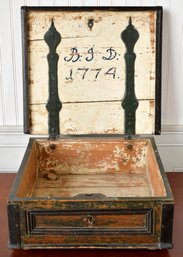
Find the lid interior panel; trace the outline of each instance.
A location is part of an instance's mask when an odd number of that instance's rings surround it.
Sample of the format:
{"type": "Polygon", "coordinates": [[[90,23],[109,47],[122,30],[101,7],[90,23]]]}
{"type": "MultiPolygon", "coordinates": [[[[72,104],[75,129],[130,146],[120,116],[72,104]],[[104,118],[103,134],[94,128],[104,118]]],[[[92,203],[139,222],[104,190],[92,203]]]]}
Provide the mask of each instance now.
{"type": "MultiPolygon", "coordinates": [[[[160,9],[152,8],[118,8],[114,10],[107,8],[76,8],[72,9],[66,8],[23,8],[24,34],[24,76],[25,100],[25,112],[27,117],[25,119],[25,131],[32,134],[49,134],[49,124],[48,111],[46,107],[49,97],[49,67],[47,57],[49,50],[48,46],[45,41],[44,36],[53,22],[55,29],[61,34],[61,40],[56,49],[58,56],[57,72],[58,86],[58,96],[62,104],[61,110],[59,113],[59,126],[60,134],[125,134],[125,114],[122,104],[125,95],[127,75],[127,70],[124,56],[127,50],[125,45],[121,37],[121,33],[128,27],[130,17],[133,27],[139,32],[139,37],[134,47],[134,52],[136,56],[134,66],[134,81],[135,95],[138,101],[138,106],[135,116],[135,134],[152,134],[157,133],[157,119],[160,115],[160,104],[157,100],[157,91],[159,94],[160,80],[160,75],[157,76],[157,63],[161,61],[156,59],[160,57],[159,51],[161,47],[160,36],[161,29],[158,22],[160,9]]],[[[158,131],[160,131],[160,124],[158,124],[158,131]]]]}

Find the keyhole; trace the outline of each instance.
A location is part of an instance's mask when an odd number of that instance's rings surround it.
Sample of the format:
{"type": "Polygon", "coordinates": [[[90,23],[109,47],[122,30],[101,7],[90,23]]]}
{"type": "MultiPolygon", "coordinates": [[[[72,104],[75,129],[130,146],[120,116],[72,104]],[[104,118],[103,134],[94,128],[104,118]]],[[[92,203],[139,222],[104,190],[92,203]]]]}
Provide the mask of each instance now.
{"type": "Polygon", "coordinates": [[[92,227],[94,225],[95,219],[91,216],[89,215],[83,220],[88,223],[86,224],[90,227],[92,227]]]}

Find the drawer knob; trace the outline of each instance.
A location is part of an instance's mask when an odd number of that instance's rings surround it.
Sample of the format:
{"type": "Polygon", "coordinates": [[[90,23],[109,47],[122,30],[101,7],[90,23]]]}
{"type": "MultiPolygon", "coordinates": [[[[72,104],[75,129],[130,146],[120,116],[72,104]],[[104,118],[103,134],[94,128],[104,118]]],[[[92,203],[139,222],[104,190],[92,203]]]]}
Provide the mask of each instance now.
{"type": "Polygon", "coordinates": [[[95,222],[95,218],[90,215],[88,215],[84,220],[85,223],[87,223],[88,227],[92,227],[93,226],[95,222]]]}

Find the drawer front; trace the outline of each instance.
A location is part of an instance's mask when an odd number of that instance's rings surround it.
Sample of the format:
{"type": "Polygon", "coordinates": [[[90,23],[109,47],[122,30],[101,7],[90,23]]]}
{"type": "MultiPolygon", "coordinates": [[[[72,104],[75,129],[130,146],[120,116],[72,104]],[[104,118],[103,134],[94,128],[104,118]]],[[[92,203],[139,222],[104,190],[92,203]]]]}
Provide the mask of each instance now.
{"type": "Polygon", "coordinates": [[[151,234],[153,230],[153,209],[142,209],[128,210],[122,209],[108,210],[71,210],[67,211],[53,210],[30,210],[26,212],[26,220],[27,234],[32,235],[51,235],[74,234],[72,233],[81,234],[133,234],[137,235],[146,234],[151,234]]]}

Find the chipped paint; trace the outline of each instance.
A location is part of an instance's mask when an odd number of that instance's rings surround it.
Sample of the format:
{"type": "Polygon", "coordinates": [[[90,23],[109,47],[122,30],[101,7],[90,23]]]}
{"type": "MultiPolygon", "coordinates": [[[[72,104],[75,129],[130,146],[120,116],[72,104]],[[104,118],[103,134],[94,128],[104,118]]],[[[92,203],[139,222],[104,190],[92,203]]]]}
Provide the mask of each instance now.
{"type": "Polygon", "coordinates": [[[156,16],[155,18],[156,14],[154,13],[149,13],[149,26],[150,24],[149,29],[150,27],[151,42],[152,52],[156,51],[155,50],[155,36],[156,30],[155,26],[156,16]]]}
{"type": "Polygon", "coordinates": [[[136,134],[150,134],[154,133],[155,111],[155,106],[151,107],[148,102],[155,99],[155,35],[156,27],[155,18],[156,15],[154,11],[140,12],[124,12],[102,11],[91,12],[87,11],[83,12],[78,11],[62,12],[55,11],[49,13],[42,11],[32,11],[28,13],[29,32],[28,30],[29,42],[28,50],[29,56],[29,97],[31,126],[29,131],[33,134],[48,134],[48,114],[45,106],[48,98],[48,68],[46,57],[48,53],[47,47],[43,39],[44,34],[49,28],[51,19],[54,18],[54,22],[55,26],[61,35],[62,39],[57,51],[59,55],[58,72],[58,77],[59,95],[63,105],[60,115],[60,134],[85,134],[98,133],[115,134],[124,133],[124,111],[121,107],[121,100],[124,96],[125,80],[125,64],[124,59],[125,47],[121,40],[120,35],[122,31],[128,23],[129,17],[132,17],[134,26],[139,30],[140,37],[135,47],[136,59],[135,76],[136,94],[139,101],[139,105],[136,115],[136,134]],[[117,57],[109,61],[104,58],[109,57],[110,53],[117,57]],[[93,26],[91,30],[87,24],[89,20],[93,20],[93,26]]]}
{"type": "Polygon", "coordinates": [[[100,141],[93,141],[88,139],[85,141],[59,141],[54,141],[54,148],[52,143],[48,141],[39,141],[38,154],[39,165],[38,163],[39,174],[42,176],[48,176],[48,173],[53,173],[53,171],[57,174],[85,174],[112,173],[121,172],[132,171],[136,172],[136,168],[141,169],[138,171],[146,170],[147,166],[147,141],[132,141],[120,140],[120,142],[116,141],[105,141],[104,139],[100,141]],[[131,146],[129,149],[129,141],[131,146]]]}
{"type": "Polygon", "coordinates": [[[136,157],[132,157],[132,160],[134,164],[133,165],[134,169],[135,168],[143,167],[147,165],[147,149],[143,148],[141,148],[140,151],[136,151],[135,156],[136,157]]]}
{"type": "Polygon", "coordinates": [[[37,168],[38,174],[37,179],[31,191],[31,196],[37,197],[44,196],[51,198],[58,197],[72,197],[81,194],[102,194],[107,197],[132,196],[140,197],[147,196],[162,195],[166,194],[156,161],[152,152],[152,147],[149,140],[141,139],[133,139],[127,140],[123,138],[114,139],[110,138],[85,138],[73,139],[70,138],[53,141],[42,139],[36,140],[37,144],[35,149],[37,157],[37,168]]]}

